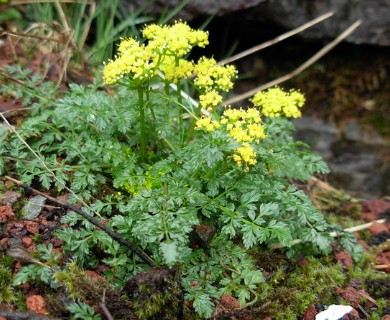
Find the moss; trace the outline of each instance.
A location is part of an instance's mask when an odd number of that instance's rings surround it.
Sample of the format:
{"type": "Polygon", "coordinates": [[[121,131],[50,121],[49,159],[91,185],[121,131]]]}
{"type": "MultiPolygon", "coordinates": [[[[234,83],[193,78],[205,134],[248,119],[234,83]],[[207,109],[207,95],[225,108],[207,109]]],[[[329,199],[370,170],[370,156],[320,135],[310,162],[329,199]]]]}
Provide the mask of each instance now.
{"type": "Polygon", "coordinates": [[[11,258],[0,252],[0,303],[6,303],[4,304],[12,303],[17,301],[17,291],[13,285],[13,277],[11,268],[13,261],[11,258]]]}
{"type": "Polygon", "coordinates": [[[296,319],[305,312],[310,305],[320,302],[323,304],[331,304],[335,302],[334,287],[342,287],[345,283],[347,278],[340,264],[336,264],[329,258],[309,258],[303,267],[296,265],[293,270],[286,270],[280,269],[274,273],[272,277],[266,284],[271,287],[272,292],[268,299],[272,303],[269,309],[271,312],[271,316],[276,319],[296,319]]]}
{"type": "Polygon", "coordinates": [[[180,319],[183,314],[183,294],[180,282],[180,278],[178,270],[165,267],[153,268],[140,273],[128,281],[123,290],[132,301],[132,309],[139,319],[180,319]]]}
{"type": "Polygon", "coordinates": [[[366,117],[364,122],[369,124],[372,125],[375,130],[380,134],[385,136],[390,137],[390,128],[389,123],[390,125],[390,118],[388,114],[388,113],[377,111],[378,112],[373,112],[366,117]]]}

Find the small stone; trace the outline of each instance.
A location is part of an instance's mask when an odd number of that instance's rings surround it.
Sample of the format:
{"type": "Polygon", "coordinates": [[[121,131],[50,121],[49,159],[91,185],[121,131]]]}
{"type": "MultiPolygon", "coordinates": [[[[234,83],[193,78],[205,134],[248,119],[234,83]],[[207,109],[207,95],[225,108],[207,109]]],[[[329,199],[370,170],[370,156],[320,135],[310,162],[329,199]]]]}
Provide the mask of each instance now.
{"type": "MultiPolygon", "coordinates": [[[[390,251],[383,251],[379,253],[378,253],[376,257],[378,264],[383,265],[390,265],[390,251]]],[[[385,272],[389,273],[390,271],[390,267],[389,267],[385,269],[380,270],[383,272],[385,272]]]]}
{"type": "Polygon", "coordinates": [[[382,232],[387,232],[389,231],[387,226],[384,224],[379,223],[375,221],[374,221],[370,227],[368,229],[373,235],[377,235],[382,232]]]}
{"type": "Polygon", "coordinates": [[[344,315],[342,318],[342,320],[357,320],[361,319],[359,314],[357,310],[353,308],[352,309],[349,313],[344,315]]]}
{"type": "Polygon", "coordinates": [[[348,287],[344,289],[346,290],[341,290],[339,289],[337,293],[338,293],[347,301],[354,307],[358,306],[361,300],[361,296],[358,291],[358,290],[352,287],[348,287]]]}
{"type": "Polygon", "coordinates": [[[31,234],[35,234],[39,233],[39,224],[37,222],[31,221],[25,221],[25,227],[29,233],[30,232],[31,234]]]}
{"type": "Polygon", "coordinates": [[[106,279],[103,276],[94,271],[90,270],[86,270],[84,271],[87,276],[93,281],[97,281],[98,280],[103,281],[106,279]]]}
{"type": "Polygon", "coordinates": [[[32,295],[26,298],[26,305],[28,310],[34,312],[38,314],[47,314],[46,305],[45,299],[42,296],[38,295],[32,295]]]}
{"type": "Polygon", "coordinates": [[[341,264],[343,268],[348,268],[353,266],[353,262],[351,254],[350,254],[347,252],[340,252],[335,255],[336,260],[341,264]]]}
{"type": "Polygon", "coordinates": [[[316,314],[317,316],[317,311],[314,305],[310,305],[305,312],[302,319],[305,320],[315,320],[316,314]]]}
{"type": "Polygon", "coordinates": [[[21,193],[16,191],[6,191],[2,196],[0,200],[0,204],[11,206],[13,204],[21,197],[21,193]]]}
{"type": "Polygon", "coordinates": [[[241,307],[240,304],[237,299],[228,294],[222,294],[220,300],[224,307],[231,310],[240,308],[241,307]]]}
{"type": "Polygon", "coordinates": [[[326,310],[321,312],[316,315],[315,320],[337,320],[341,318],[352,311],[352,307],[351,306],[337,305],[330,305],[326,310]]]}
{"type": "Polygon", "coordinates": [[[33,240],[29,237],[23,237],[22,240],[22,242],[25,247],[29,247],[33,242],[33,240]]]}
{"type": "Polygon", "coordinates": [[[30,199],[28,203],[24,206],[22,210],[25,212],[25,219],[32,220],[38,216],[39,216],[46,201],[46,198],[42,196],[38,195],[30,199]]]}
{"type": "Polygon", "coordinates": [[[370,221],[375,220],[379,218],[384,214],[386,210],[390,210],[390,202],[382,200],[376,199],[372,200],[369,200],[362,203],[363,207],[363,217],[365,221],[370,221]],[[366,215],[370,215],[367,218],[366,215]]]}
{"type": "Polygon", "coordinates": [[[195,229],[196,241],[198,245],[199,246],[203,248],[208,248],[216,232],[216,230],[214,226],[205,224],[197,224],[199,225],[195,225],[195,229]]]}
{"type": "Polygon", "coordinates": [[[7,205],[3,206],[0,206],[0,223],[4,222],[9,219],[13,219],[15,216],[15,214],[13,212],[11,207],[7,205]]]}
{"type": "Polygon", "coordinates": [[[56,237],[52,237],[52,239],[50,241],[51,245],[52,243],[55,248],[58,247],[62,247],[64,243],[62,240],[56,237]]]}

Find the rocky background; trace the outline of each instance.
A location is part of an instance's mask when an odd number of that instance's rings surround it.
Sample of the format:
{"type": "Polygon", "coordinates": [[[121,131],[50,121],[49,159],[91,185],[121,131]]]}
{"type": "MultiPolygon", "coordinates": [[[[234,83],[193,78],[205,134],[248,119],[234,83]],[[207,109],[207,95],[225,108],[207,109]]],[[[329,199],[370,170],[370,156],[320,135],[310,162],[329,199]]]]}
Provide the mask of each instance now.
{"type": "MultiPolygon", "coordinates": [[[[329,11],[333,11],[335,15],[326,22],[305,32],[304,36],[312,39],[333,38],[339,34],[358,19],[364,19],[364,25],[349,37],[347,41],[358,44],[367,44],[383,46],[390,46],[390,0],[243,0],[239,1],[235,0],[189,0],[177,16],[188,21],[196,18],[205,17],[213,15],[220,16],[241,12],[242,14],[237,16],[237,22],[246,19],[257,20],[262,23],[266,22],[272,25],[276,24],[286,29],[292,29],[329,11]]],[[[155,0],[148,11],[157,16],[167,9],[173,9],[182,4],[183,0],[155,0]]],[[[122,0],[130,6],[137,7],[145,3],[145,0],[122,0]]],[[[237,23],[237,29],[241,24],[237,23]]]]}

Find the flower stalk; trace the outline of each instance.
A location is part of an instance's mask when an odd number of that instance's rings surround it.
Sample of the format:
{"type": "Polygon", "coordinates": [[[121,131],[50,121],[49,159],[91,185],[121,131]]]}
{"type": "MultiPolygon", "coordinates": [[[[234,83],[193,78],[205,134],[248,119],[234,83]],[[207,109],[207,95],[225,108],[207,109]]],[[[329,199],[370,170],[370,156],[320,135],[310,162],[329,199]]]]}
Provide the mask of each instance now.
{"type": "Polygon", "coordinates": [[[145,160],[146,154],[146,131],[145,118],[145,114],[144,93],[143,87],[140,86],[138,89],[138,102],[139,110],[140,130],[140,150],[141,155],[145,160]]]}

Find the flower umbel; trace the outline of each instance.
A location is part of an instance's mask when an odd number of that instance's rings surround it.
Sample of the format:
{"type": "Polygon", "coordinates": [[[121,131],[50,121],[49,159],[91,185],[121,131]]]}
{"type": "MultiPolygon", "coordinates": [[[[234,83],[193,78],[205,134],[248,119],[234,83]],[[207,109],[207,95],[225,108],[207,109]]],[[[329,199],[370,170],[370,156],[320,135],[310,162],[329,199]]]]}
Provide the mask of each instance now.
{"type": "Polygon", "coordinates": [[[254,105],[259,107],[264,115],[270,117],[277,117],[284,116],[288,117],[297,118],[301,116],[300,108],[304,105],[305,100],[304,96],[300,93],[296,91],[292,90],[289,92],[285,92],[279,88],[275,87],[263,92],[263,91],[257,93],[251,100],[254,105]]]}
{"type": "Polygon", "coordinates": [[[253,108],[248,108],[247,110],[239,109],[226,109],[221,118],[221,124],[225,124],[230,136],[239,142],[258,142],[265,138],[264,128],[261,123],[260,113],[257,109],[253,108]]]}
{"type": "Polygon", "coordinates": [[[145,80],[149,80],[157,74],[157,70],[153,61],[155,56],[155,54],[135,40],[130,38],[131,39],[124,39],[119,46],[118,51],[119,53],[114,60],[110,60],[105,66],[103,70],[103,79],[105,84],[115,84],[126,75],[128,75],[133,79],[137,79],[141,81],[145,80]]]}
{"type": "Polygon", "coordinates": [[[241,167],[243,163],[246,165],[255,165],[256,163],[256,154],[254,150],[250,145],[249,143],[243,143],[243,145],[235,150],[236,153],[233,156],[233,158],[237,164],[237,165],[241,167]]]}
{"type": "Polygon", "coordinates": [[[177,59],[172,56],[166,56],[160,65],[160,69],[164,74],[166,80],[175,83],[182,79],[188,78],[192,75],[194,67],[193,62],[183,59],[177,59]]]}
{"type": "Polygon", "coordinates": [[[260,112],[254,108],[248,108],[247,110],[239,109],[226,109],[221,117],[220,121],[213,120],[209,117],[204,117],[198,120],[196,124],[198,129],[203,129],[208,132],[211,132],[221,127],[225,129],[229,138],[236,142],[241,143],[241,147],[235,148],[233,158],[239,167],[243,165],[248,166],[256,164],[256,152],[250,143],[258,143],[265,138],[264,128],[261,123],[260,112]]]}
{"type": "Polygon", "coordinates": [[[194,69],[196,76],[194,83],[199,89],[203,93],[200,97],[200,103],[204,108],[209,109],[215,107],[222,101],[222,96],[218,93],[221,91],[230,91],[233,87],[233,80],[237,75],[237,71],[235,67],[231,65],[223,66],[218,66],[215,60],[211,58],[201,57],[195,66],[194,69]]]}
{"type": "Polygon", "coordinates": [[[190,52],[194,46],[205,47],[208,43],[208,33],[200,30],[195,30],[191,28],[184,22],[178,21],[174,25],[170,26],[149,25],[143,29],[142,33],[145,38],[149,39],[148,47],[155,53],[173,55],[180,58],[190,52]]]}

